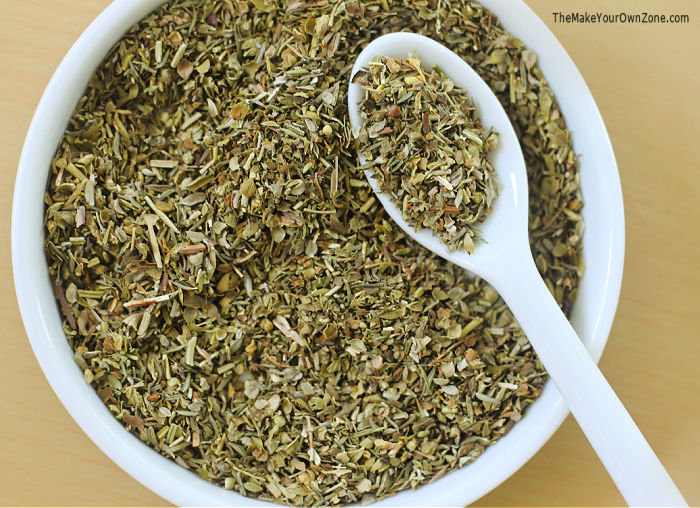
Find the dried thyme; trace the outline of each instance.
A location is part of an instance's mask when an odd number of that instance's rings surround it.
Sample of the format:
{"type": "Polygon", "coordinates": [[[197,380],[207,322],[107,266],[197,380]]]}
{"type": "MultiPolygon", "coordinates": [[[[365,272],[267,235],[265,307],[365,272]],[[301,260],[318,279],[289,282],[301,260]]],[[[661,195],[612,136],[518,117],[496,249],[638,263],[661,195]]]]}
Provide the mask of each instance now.
{"type": "Polygon", "coordinates": [[[429,35],[456,52],[483,76],[505,106],[523,146],[529,176],[531,244],[539,270],[562,307],[568,311],[581,276],[581,204],[577,165],[564,119],[531,50],[502,29],[493,15],[477,3],[458,0],[407,2],[376,0],[339,2],[174,0],[155,11],[126,34],[97,69],[75,111],[52,162],[46,197],[46,252],[68,339],[82,372],[115,417],[151,447],[209,481],[252,497],[299,505],[366,502],[432,481],[472,460],[514,425],[542,389],[546,374],[506,306],[491,287],[436,258],[409,239],[388,219],[358,168],[345,105],[347,80],[355,57],[368,42],[383,33],[406,29],[429,35]]]}
{"type": "Polygon", "coordinates": [[[497,144],[497,134],[483,129],[472,99],[466,91],[456,86],[441,69],[435,67],[430,73],[423,70],[418,56],[405,59],[379,57],[370,62],[367,69],[360,70],[351,80],[364,88],[364,96],[358,107],[364,124],[358,133],[357,144],[366,161],[365,168],[371,170],[382,188],[399,207],[405,220],[417,229],[430,228],[448,246],[448,250],[463,249],[470,253],[474,252],[474,241],[480,239],[477,225],[484,221],[498,192],[498,184],[494,170],[486,156],[497,144]]]}

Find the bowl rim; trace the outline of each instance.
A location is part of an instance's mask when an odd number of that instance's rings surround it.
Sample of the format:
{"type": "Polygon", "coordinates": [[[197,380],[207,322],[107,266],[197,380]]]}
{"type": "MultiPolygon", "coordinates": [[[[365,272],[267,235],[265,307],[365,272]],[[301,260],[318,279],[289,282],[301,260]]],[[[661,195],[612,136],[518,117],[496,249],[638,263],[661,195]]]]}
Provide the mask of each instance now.
{"type": "MultiPolygon", "coordinates": [[[[150,449],[115,419],[90,386],[84,382],[79,368],[74,364],[69,344],[51,341],[59,319],[43,255],[43,202],[37,222],[37,201],[25,197],[43,195],[48,166],[36,147],[50,146],[51,158],[65,129],[66,113],[51,105],[70,103],[69,114],[73,109],[95,67],[82,63],[87,59],[100,61],[125,31],[165,0],[114,0],[86,29],[66,55],[47,86],[34,115],[25,140],[17,172],[13,201],[11,244],[15,291],[26,332],[36,357],[53,390],[72,417],[99,448],[132,477],[166,500],[182,506],[236,505],[241,506],[277,506],[273,504],[244,497],[211,484],[150,449]]],[[[586,110],[585,128],[573,133],[574,147],[578,136],[594,136],[598,145],[597,156],[602,162],[602,168],[593,168],[607,179],[605,189],[598,189],[609,208],[604,230],[598,235],[605,244],[603,264],[603,293],[595,318],[580,335],[595,360],[599,359],[605,346],[618,303],[623,269],[625,235],[622,191],[616,162],[608,134],[597,106],[582,76],[563,47],[542,20],[521,0],[481,0],[482,4],[496,14],[504,27],[516,35],[528,26],[527,46],[537,52],[540,65],[571,129],[571,116],[577,114],[560,100],[563,95],[575,95],[579,103],[574,107],[586,110]]],[[[529,408],[522,420],[503,438],[486,450],[478,460],[416,491],[405,491],[378,502],[376,506],[464,505],[475,501],[496,487],[526,463],[554,433],[568,414],[568,407],[549,380],[541,395],[529,408]]],[[[584,201],[588,203],[585,187],[586,179],[582,178],[584,201]]],[[[584,260],[589,241],[584,232],[584,260]]],[[[589,207],[584,206],[584,221],[589,207]]]]}

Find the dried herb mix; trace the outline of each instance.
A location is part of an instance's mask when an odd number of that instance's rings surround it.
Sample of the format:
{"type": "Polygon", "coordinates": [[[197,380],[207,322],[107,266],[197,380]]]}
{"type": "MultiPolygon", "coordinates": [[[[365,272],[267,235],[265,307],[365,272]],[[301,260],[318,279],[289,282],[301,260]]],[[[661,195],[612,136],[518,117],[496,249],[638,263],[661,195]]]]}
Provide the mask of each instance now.
{"type": "Polygon", "coordinates": [[[480,240],[478,225],[484,221],[498,192],[498,180],[486,155],[497,145],[497,133],[484,129],[473,102],[467,91],[460,88],[438,67],[427,73],[422,67],[420,59],[415,55],[406,59],[379,57],[372,60],[367,67],[354,75],[352,81],[362,87],[365,96],[357,106],[364,123],[357,135],[357,145],[366,160],[363,168],[372,171],[383,192],[387,192],[400,209],[405,220],[416,229],[429,228],[447,245],[448,250],[463,249],[470,253],[474,252],[474,240],[480,240]]]}
{"type": "Polygon", "coordinates": [[[357,163],[346,110],[346,83],[356,55],[375,36],[403,29],[425,33],[454,50],[482,75],[506,108],[523,147],[529,175],[531,248],[544,279],[566,312],[575,295],[581,271],[581,202],[576,161],[564,120],[531,51],[500,27],[496,18],[477,3],[456,0],[311,2],[175,0],[155,11],[127,33],[97,69],[75,111],[51,165],[46,197],[46,252],[65,331],[84,376],[118,420],[154,449],[207,480],[249,496],[300,505],[366,502],[431,481],[471,461],[513,426],[540,392],[547,375],[504,303],[489,285],[440,260],[407,238],[378,205],[357,163]]]}

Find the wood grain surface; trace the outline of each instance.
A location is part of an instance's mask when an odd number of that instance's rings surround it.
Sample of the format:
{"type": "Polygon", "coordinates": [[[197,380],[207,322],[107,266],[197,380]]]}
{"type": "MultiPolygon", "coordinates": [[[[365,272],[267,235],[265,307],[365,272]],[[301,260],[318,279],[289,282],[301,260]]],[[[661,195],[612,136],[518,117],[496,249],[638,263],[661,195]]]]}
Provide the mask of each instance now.
{"type": "MultiPolygon", "coordinates": [[[[700,270],[700,172],[698,150],[700,143],[700,3],[693,1],[618,0],[614,3],[594,0],[526,0],[565,46],[591,88],[608,128],[619,165],[626,209],[627,252],[620,304],[601,368],[691,505],[700,505],[700,270]],[[688,13],[691,23],[658,25],[622,24],[555,24],[552,12],[610,12],[688,13]]],[[[168,504],[120,470],[88,439],[58,401],[44,377],[28,343],[14,296],[10,252],[10,225],[13,185],[23,140],[40,95],[63,56],[86,26],[108,5],[109,0],[0,0],[0,231],[2,235],[0,320],[3,324],[0,361],[0,505],[163,506],[168,504]]],[[[487,506],[617,506],[623,501],[576,424],[570,417],[537,455],[516,474],[476,504],[487,506]]]]}

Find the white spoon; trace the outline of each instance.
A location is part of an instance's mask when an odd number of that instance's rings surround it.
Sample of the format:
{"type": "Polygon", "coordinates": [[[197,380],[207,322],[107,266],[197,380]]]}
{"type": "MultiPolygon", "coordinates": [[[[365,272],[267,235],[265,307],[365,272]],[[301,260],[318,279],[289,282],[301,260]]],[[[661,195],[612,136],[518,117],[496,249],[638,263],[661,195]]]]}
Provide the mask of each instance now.
{"type": "MultiPolygon", "coordinates": [[[[635,506],[688,506],[683,497],[624,407],[592,359],[540,276],[531,255],[528,237],[528,194],[526,170],[518,139],[504,110],[488,86],[468,64],[445,47],[429,38],[411,33],[394,33],[379,37],[367,46],[358,57],[352,72],[352,77],[377,56],[406,58],[413,52],[423,63],[426,70],[438,65],[454,82],[472,96],[485,127],[492,127],[499,135],[498,148],[489,155],[501,184],[500,194],[494,203],[492,212],[480,229],[484,241],[477,243],[473,255],[462,251],[448,252],[445,245],[428,230],[415,231],[403,218],[401,212],[387,194],[381,192],[370,171],[366,171],[369,182],[389,215],[408,235],[446,260],[486,279],[503,297],[524,331],[585,434],[628,504],[635,506]]],[[[364,95],[360,85],[350,84],[348,97],[350,119],[354,128],[363,124],[357,105],[364,95]]]]}

